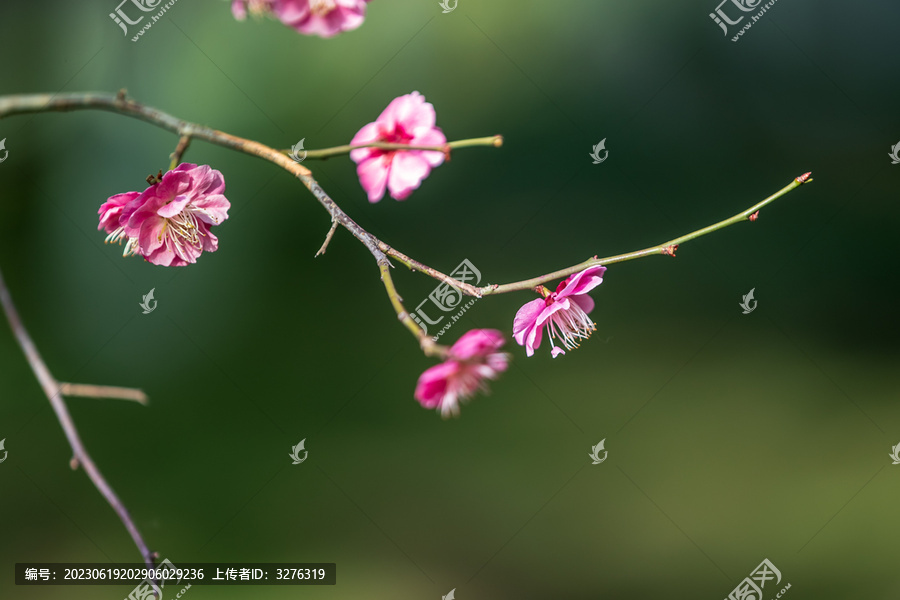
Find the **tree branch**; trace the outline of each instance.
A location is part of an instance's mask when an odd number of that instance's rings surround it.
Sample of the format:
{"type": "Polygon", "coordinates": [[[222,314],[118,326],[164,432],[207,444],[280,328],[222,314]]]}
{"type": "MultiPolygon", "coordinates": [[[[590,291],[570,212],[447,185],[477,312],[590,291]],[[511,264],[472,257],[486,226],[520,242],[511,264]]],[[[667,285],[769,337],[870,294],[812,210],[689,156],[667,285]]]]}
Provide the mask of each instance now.
{"type": "MultiPolygon", "coordinates": [[[[387,256],[393,257],[413,271],[419,271],[437,280],[455,287],[465,294],[473,297],[533,289],[545,283],[571,275],[591,266],[617,263],[653,255],[674,255],[678,245],[741,221],[756,219],[761,208],[811,179],[807,173],[764,200],[733,217],[650,248],[603,258],[593,257],[579,264],[530,279],[506,284],[477,287],[461,282],[398,251],[365,230],[349,217],[328,195],[313,177],[310,170],[288,157],[285,153],[260,143],[182,120],[154,108],[142,105],[127,97],[122,89],[117,95],[90,93],[19,95],[0,97],[0,118],[11,115],[53,111],[66,111],[91,109],[111,111],[145,121],[183,136],[179,148],[192,137],[267,160],[291,173],[303,183],[330,214],[333,224],[340,224],[362,243],[376,260],[389,297],[401,321],[416,335],[426,353],[435,351],[421,341],[425,334],[403,309],[390,276],[387,256]]],[[[346,152],[359,147],[378,147],[386,149],[422,149],[448,152],[450,148],[478,145],[501,146],[501,135],[449,143],[442,147],[418,147],[380,143],[341,146],[318,151],[307,151],[307,155],[321,158],[346,152]]],[[[321,253],[332,235],[330,231],[321,253]]]]}
{"type": "MultiPolygon", "coordinates": [[[[43,360],[21,320],[0,271],[0,301],[11,328],[31,368],[53,409],[73,452],[73,457],[70,463],[73,467],[82,466],[91,481],[115,511],[131,536],[148,568],[152,568],[154,564],[152,555],[128,511],[104,477],[85,448],[63,398],[63,386],[72,386],[72,384],[61,384],[53,376],[43,360]]],[[[99,386],[77,385],[76,391],[92,391],[90,395],[112,397],[147,398],[140,390],[99,386]]]]}

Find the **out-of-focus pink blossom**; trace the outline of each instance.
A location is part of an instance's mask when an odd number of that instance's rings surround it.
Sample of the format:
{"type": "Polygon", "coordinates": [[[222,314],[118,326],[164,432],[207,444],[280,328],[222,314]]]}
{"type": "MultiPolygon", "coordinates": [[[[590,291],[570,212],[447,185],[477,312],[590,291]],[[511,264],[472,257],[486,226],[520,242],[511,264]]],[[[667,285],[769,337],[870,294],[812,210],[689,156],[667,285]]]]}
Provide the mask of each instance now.
{"type": "Polygon", "coordinates": [[[594,302],[586,293],[602,283],[602,276],[607,268],[600,266],[594,266],[572,275],[559,284],[556,291],[546,296],[527,303],[518,311],[514,320],[513,335],[518,344],[525,346],[527,356],[533,356],[535,348],[540,346],[544,326],[552,342],[551,355],[555,357],[566,352],[552,343],[553,338],[558,338],[567,351],[578,347],[580,339],[587,339],[596,328],[588,316],[594,307],[594,302]]]}
{"type": "Polygon", "coordinates": [[[414,397],[425,407],[438,409],[444,417],[457,414],[459,410],[459,403],[468,400],[477,390],[486,391],[485,379],[497,379],[499,374],[508,368],[508,355],[498,351],[506,343],[501,332],[488,329],[477,329],[466,332],[450,349],[447,358],[444,362],[428,369],[419,377],[414,397]]]}
{"type": "MultiPolygon", "coordinates": [[[[359,148],[351,151],[350,156],[357,165],[357,171],[362,187],[366,191],[370,202],[374,203],[382,200],[386,187],[394,199],[405,200],[430,173],[432,168],[441,165],[444,159],[444,153],[437,151],[409,150],[388,150],[376,148],[359,148]]],[[[446,139],[440,128],[435,126],[436,117],[433,105],[425,101],[424,97],[416,91],[394,99],[375,121],[364,126],[352,139],[351,145],[380,142],[418,146],[439,147],[446,144],[446,139]]]]}
{"type": "Polygon", "coordinates": [[[107,242],[126,242],[124,255],[140,255],[153,264],[165,266],[182,266],[194,263],[203,251],[213,252],[217,249],[217,238],[209,229],[227,219],[230,204],[223,194],[225,186],[221,173],[207,166],[183,163],[162,176],[161,180],[141,192],[130,192],[113,196],[99,208],[100,222],[98,228],[107,231],[107,242]]]}
{"type": "Polygon", "coordinates": [[[366,6],[369,0],[232,0],[231,8],[236,19],[244,21],[248,12],[253,15],[273,14],[284,24],[293,28],[300,33],[328,38],[342,32],[358,28],[364,22],[366,6]]]}

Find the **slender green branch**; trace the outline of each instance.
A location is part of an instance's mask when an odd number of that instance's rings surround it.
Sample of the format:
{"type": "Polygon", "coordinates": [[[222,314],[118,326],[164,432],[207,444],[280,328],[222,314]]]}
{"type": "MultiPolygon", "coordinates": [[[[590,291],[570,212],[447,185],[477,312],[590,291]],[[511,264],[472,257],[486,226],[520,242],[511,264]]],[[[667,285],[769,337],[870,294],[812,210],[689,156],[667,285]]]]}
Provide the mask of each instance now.
{"type": "Polygon", "coordinates": [[[183,156],[190,144],[191,138],[190,134],[183,134],[180,138],[175,150],[170,156],[170,163],[169,170],[173,170],[181,161],[183,156]]]}
{"type": "Polygon", "coordinates": [[[742,221],[755,221],[759,210],[805,183],[811,182],[810,172],[794,179],[790,184],[758,203],[734,216],[714,224],[654,246],[641,250],[600,258],[596,256],[574,266],[533,278],[517,282],[499,285],[489,285],[479,290],[482,295],[505,293],[532,289],[545,283],[564,278],[592,266],[613,264],[652,255],[665,255],[674,256],[679,245],[742,221]]]}
{"type": "Polygon", "coordinates": [[[426,333],[411,317],[402,304],[402,299],[398,293],[395,286],[390,273],[390,266],[387,262],[379,263],[379,268],[381,272],[381,277],[388,296],[400,322],[418,339],[421,348],[426,356],[433,356],[444,358],[447,352],[447,348],[436,343],[426,333]]]}
{"type": "MultiPolygon", "coordinates": [[[[441,146],[422,146],[382,142],[374,142],[363,144],[347,145],[315,150],[305,150],[307,159],[322,159],[340,155],[347,154],[353,150],[363,148],[375,148],[387,150],[418,150],[442,152],[448,154],[450,150],[461,148],[479,146],[489,146],[498,147],[502,146],[503,140],[501,135],[455,141],[441,146]]],[[[280,151],[287,155],[292,155],[292,149],[280,151]]]]}

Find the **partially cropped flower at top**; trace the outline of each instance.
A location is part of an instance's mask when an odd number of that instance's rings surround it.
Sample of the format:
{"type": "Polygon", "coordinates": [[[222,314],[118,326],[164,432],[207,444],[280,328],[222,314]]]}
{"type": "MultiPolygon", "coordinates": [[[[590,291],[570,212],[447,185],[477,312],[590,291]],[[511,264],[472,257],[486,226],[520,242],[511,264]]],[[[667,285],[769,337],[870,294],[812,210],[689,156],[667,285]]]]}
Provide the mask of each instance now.
{"type": "Polygon", "coordinates": [[[594,307],[594,302],[586,293],[602,283],[602,276],[607,268],[600,266],[594,266],[572,275],[559,284],[556,291],[536,300],[527,303],[519,309],[514,319],[513,336],[518,344],[525,346],[527,356],[533,356],[535,348],[539,347],[545,327],[552,342],[551,355],[555,357],[566,352],[554,344],[554,338],[560,341],[567,351],[579,347],[579,339],[587,339],[596,328],[588,316],[594,307]]]}
{"type": "MultiPolygon", "coordinates": [[[[357,165],[357,172],[362,186],[367,193],[370,202],[374,203],[382,200],[386,187],[395,200],[405,200],[430,173],[431,169],[440,165],[444,159],[444,153],[439,151],[407,150],[388,150],[376,148],[359,148],[351,151],[350,156],[357,165]]],[[[364,126],[352,139],[351,145],[379,142],[418,146],[441,147],[448,141],[440,129],[435,126],[436,117],[433,105],[425,101],[424,97],[416,91],[394,99],[375,121],[364,126]]]]}
{"type": "Polygon", "coordinates": [[[497,330],[483,329],[469,330],[451,347],[445,362],[427,369],[419,378],[415,392],[415,397],[425,408],[437,408],[444,417],[457,414],[459,410],[459,403],[468,400],[477,390],[486,391],[485,379],[496,379],[499,374],[508,368],[508,355],[498,351],[505,343],[503,334],[497,330]]]}
{"type": "Polygon", "coordinates": [[[282,23],[295,29],[300,33],[328,38],[342,32],[358,28],[364,21],[366,6],[369,0],[232,0],[232,12],[236,19],[245,20],[248,11],[255,16],[269,14],[274,14],[282,23]]]}
{"type": "Polygon", "coordinates": [[[162,175],[162,179],[141,192],[130,192],[110,197],[99,209],[100,220],[98,228],[107,231],[107,242],[125,242],[124,256],[140,255],[153,264],[165,266],[183,266],[194,263],[203,251],[214,252],[217,248],[218,239],[209,229],[228,218],[229,202],[224,196],[225,184],[221,173],[207,166],[184,163],[162,175]]]}

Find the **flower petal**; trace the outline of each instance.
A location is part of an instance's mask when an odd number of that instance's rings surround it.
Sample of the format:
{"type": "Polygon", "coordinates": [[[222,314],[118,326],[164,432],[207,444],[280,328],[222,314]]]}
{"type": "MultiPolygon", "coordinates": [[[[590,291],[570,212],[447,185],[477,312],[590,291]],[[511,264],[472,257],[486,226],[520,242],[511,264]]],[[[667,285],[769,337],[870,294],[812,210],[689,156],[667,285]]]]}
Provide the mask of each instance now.
{"type": "Polygon", "coordinates": [[[393,198],[399,200],[404,200],[416,189],[421,185],[422,180],[429,175],[431,168],[428,162],[417,152],[397,151],[393,159],[388,179],[388,187],[393,198]]]}
{"type": "Polygon", "coordinates": [[[381,200],[384,195],[390,169],[390,157],[373,157],[358,164],[357,169],[357,173],[360,180],[360,184],[367,193],[369,202],[375,203],[381,200]]]}

